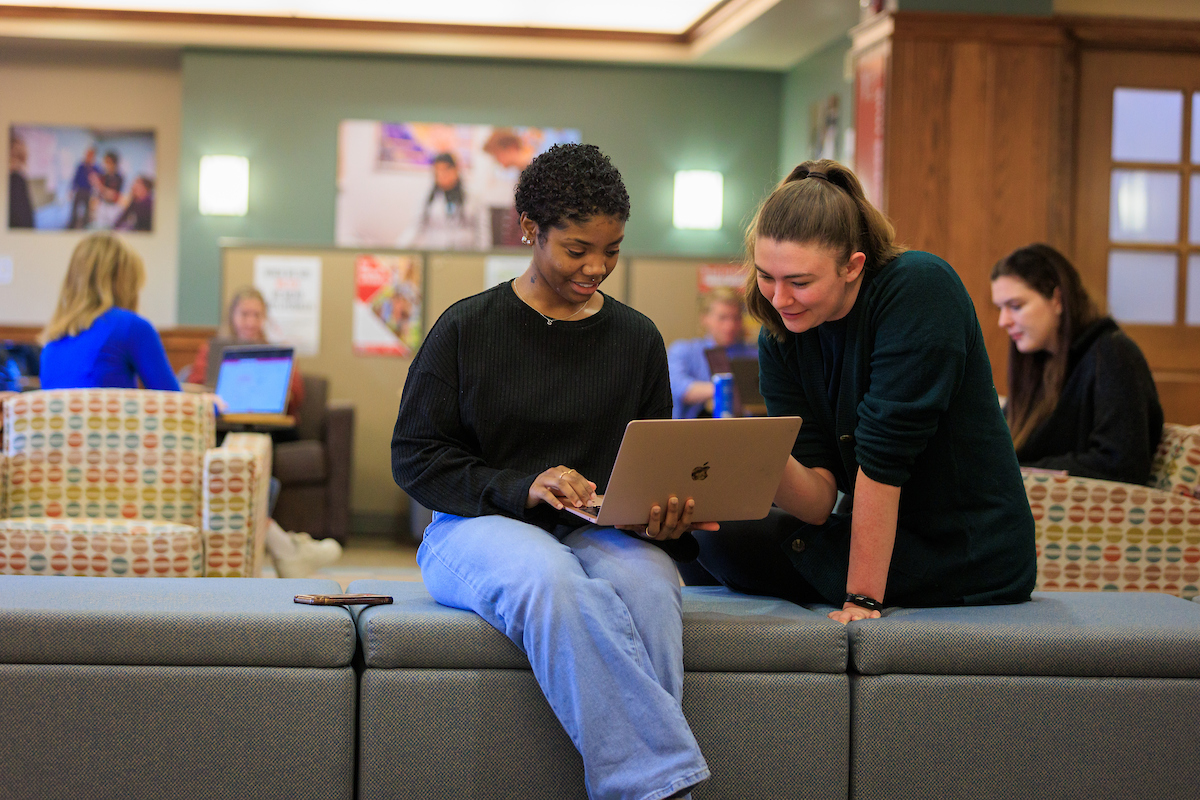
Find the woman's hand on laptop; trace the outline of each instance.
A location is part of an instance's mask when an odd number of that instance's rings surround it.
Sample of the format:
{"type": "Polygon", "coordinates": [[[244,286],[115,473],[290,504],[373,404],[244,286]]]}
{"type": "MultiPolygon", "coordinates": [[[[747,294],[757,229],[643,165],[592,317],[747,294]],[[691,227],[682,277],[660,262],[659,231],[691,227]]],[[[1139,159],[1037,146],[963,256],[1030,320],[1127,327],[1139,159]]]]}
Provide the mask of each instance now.
{"type": "Polygon", "coordinates": [[[677,497],[671,496],[668,501],[665,513],[662,507],[656,504],[652,507],[647,525],[629,526],[615,526],[620,529],[637,533],[643,536],[660,541],[679,538],[682,534],[694,529],[715,531],[719,529],[718,522],[692,523],[691,518],[695,502],[690,498],[681,504],[677,497]]]}
{"type": "Polygon", "coordinates": [[[595,492],[596,484],[586,479],[574,469],[560,465],[546,470],[536,477],[529,490],[525,504],[526,508],[532,508],[542,501],[558,510],[564,510],[564,502],[578,508],[599,504],[595,492]]]}

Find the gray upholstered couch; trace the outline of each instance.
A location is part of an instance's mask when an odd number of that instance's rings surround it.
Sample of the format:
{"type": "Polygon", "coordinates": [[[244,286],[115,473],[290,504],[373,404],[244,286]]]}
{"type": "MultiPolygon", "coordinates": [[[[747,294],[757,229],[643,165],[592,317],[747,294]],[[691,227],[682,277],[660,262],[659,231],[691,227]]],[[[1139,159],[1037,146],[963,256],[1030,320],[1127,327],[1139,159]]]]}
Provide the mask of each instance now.
{"type": "MultiPolygon", "coordinates": [[[[295,593],[338,591],[330,580],[2,578],[0,591],[0,797],[395,798],[583,798],[580,762],[514,646],[471,613],[437,606],[419,584],[360,580],[350,590],[392,593],[394,605],[350,611],[292,604],[295,593]]],[[[694,793],[703,798],[1097,798],[1196,797],[1200,783],[1200,604],[1157,594],[1041,594],[1021,606],[960,609],[891,609],[884,619],[840,626],[825,619],[824,610],[706,588],[685,590],[685,708],[714,775],[694,793]]]]}
{"type": "Polygon", "coordinates": [[[341,591],[334,581],[200,578],[131,579],[71,577],[5,576],[0,577],[0,796],[6,800],[216,798],[345,799],[352,798],[357,691],[354,622],[345,608],[300,606],[291,602],[294,594],[341,591]]]}

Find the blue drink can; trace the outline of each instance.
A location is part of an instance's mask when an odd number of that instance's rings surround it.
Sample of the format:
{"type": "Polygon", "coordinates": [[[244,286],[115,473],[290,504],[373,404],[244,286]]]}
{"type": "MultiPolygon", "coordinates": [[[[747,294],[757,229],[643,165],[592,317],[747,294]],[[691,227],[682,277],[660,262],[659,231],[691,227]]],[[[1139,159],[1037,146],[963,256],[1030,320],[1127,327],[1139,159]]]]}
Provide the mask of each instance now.
{"type": "Polygon", "coordinates": [[[734,377],[732,373],[717,373],[712,376],[712,381],[714,385],[713,418],[734,417],[734,377]]]}

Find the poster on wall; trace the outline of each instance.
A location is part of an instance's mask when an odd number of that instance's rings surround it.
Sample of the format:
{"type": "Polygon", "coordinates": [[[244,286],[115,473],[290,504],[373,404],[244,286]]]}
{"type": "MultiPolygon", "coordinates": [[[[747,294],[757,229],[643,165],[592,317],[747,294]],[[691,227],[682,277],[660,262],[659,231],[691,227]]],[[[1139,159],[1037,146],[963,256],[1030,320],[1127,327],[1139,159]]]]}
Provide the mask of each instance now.
{"type": "Polygon", "coordinates": [[[153,231],[156,170],[155,133],[151,130],[117,130],[96,128],[13,124],[9,131],[9,189],[8,228],[47,231],[89,229],[135,231],[153,231]]]}
{"type": "Polygon", "coordinates": [[[269,342],[292,345],[297,356],[313,356],[318,355],[320,340],[321,286],[322,261],[318,256],[260,255],[254,258],[254,285],[265,297],[268,310],[266,333],[269,342]]]}
{"type": "Polygon", "coordinates": [[[530,265],[532,259],[527,255],[519,256],[490,256],[485,259],[485,289],[490,288],[505,282],[509,282],[521,276],[530,265]]]}
{"type": "Polygon", "coordinates": [[[831,94],[822,101],[815,102],[810,107],[810,156],[812,160],[827,159],[837,160],[840,117],[840,97],[836,94],[831,94]]]}
{"type": "Polygon", "coordinates": [[[353,350],[355,354],[409,357],[419,348],[422,338],[422,293],[421,270],[417,260],[408,256],[359,254],[355,263],[355,292],[352,312],[353,350]]]}
{"type": "Polygon", "coordinates": [[[338,246],[434,250],[485,250],[520,246],[520,232],[512,193],[521,172],[533,158],[555,144],[580,141],[580,131],[572,129],[345,120],[339,124],[335,236],[338,246]]]}
{"type": "Polygon", "coordinates": [[[702,264],[697,268],[698,291],[701,296],[718,287],[727,287],[742,293],[745,282],[745,271],[743,266],[735,264],[702,264]]]}

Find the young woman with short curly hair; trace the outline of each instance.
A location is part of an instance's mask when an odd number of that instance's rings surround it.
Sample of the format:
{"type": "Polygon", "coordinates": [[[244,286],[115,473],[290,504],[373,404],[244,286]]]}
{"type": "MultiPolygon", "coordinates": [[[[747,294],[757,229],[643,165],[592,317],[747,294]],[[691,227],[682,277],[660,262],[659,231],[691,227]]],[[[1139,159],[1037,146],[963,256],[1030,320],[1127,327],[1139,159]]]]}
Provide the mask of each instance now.
{"type": "Polygon", "coordinates": [[[636,534],[584,524],[563,510],[566,504],[585,505],[606,486],[626,424],[633,419],[670,417],[672,405],[663,339],[649,319],[599,290],[616,266],[630,204],[619,172],[594,145],[558,145],[537,158],[521,174],[515,202],[531,262],[521,277],[454,304],[434,325],[409,370],[392,442],[393,477],[408,494],[435,512],[417,555],[423,580],[437,602],[475,611],[524,650],[541,688],[582,756],[590,798],[679,798],[709,774],[681,708],[683,674],[681,600],[676,569],[666,550],[690,544],[690,500],[669,499],[667,508],[647,509],[648,525],[636,534]]]}

